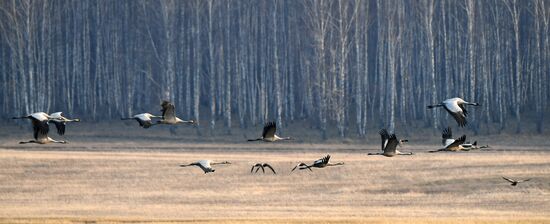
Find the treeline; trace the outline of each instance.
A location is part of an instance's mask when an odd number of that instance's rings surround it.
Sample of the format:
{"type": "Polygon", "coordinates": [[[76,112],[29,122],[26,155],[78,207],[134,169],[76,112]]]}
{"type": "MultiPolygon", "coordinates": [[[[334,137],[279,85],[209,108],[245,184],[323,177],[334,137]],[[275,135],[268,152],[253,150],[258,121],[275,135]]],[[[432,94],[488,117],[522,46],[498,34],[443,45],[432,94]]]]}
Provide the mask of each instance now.
{"type": "Polygon", "coordinates": [[[275,119],[281,128],[291,121],[307,121],[325,135],[329,127],[335,127],[340,135],[366,135],[367,126],[387,126],[392,130],[396,125],[441,127],[452,123],[441,110],[426,110],[426,105],[456,96],[482,104],[480,108],[471,109],[470,128],[477,132],[482,124],[500,131],[513,123],[520,132],[523,124],[534,122],[539,133],[543,130],[544,115],[549,113],[550,51],[550,1],[544,0],[305,0],[216,1],[212,0],[177,1],[173,0],[122,0],[58,1],[0,0],[0,113],[6,117],[38,111],[63,111],[74,116],[90,119],[113,119],[145,111],[156,112],[161,99],[174,101],[179,117],[197,119],[212,129],[219,127],[245,127],[275,119]]]}

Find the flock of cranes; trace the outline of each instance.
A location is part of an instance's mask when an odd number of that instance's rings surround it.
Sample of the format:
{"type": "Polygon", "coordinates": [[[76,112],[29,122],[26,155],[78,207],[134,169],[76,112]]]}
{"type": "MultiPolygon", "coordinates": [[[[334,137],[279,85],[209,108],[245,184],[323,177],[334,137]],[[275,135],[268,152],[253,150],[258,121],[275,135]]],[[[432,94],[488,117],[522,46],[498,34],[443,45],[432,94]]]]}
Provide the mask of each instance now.
{"type": "MultiPolygon", "coordinates": [[[[64,135],[67,123],[80,121],[80,119],[70,119],[63,116],[61,112],[49,114],[42,112],[37,112],[25,116],[17,117],[13,117],[13,119],[30,119],[32,123],[33,129],[34,139],[20,142],[20,144],[33,143],[39,144],[56,143],[66,144],[68,142],[55,140],[48,136],[49,130],[49,124],[53,123],[56,127],[58,135],[64,135]]],[[[161,106],[162,115],[158,116],[150,113],[145,113],[137,114],[131,117],[121,118],[121,120],[136,120],[142,128],[147,128],[158,124],[173,125],[184,123],[194,125],[198,123],[193,120],[182,120],[176,116],[174,103],[166,101],[162,101],[161,106]]],[[[459,127],[464,127],[467,123],[466,119],[468,112],[465,107],[466,105],[479,106],[479,104],[465,101],[460,98],[453,98],[442,101],[441,103],[427,106],[430,109],[438,107],[443,107],[456,121],[459,127]]],[[[482,146],[478,146],[476,141],[470,144],[466,142],[466,134],[453,140],[451,127],[448,127],[442,131],[442,142],[443,148],[428,152],[434,152],[449,151],[453,152],[487,148],[488,145],[482,146]]],[[[380,155],[388,157],[392,157],[398,155],[415,155],[411,152],[401,152],[396,148],[409,141],[406,139],[398,139],[394,133],[390,134],[386,129],[381,129],[379,133],[381,137],[381,151],[374,153],[368,153],[368,155],[380,155]]],[[[269,122],[264,125],[261,137],[254,139],[248,139],[248,141],[257,141],[272,142],[284,140],[292,140],[292,137],[281,137],[276,134],[277,128],[275,122],[269,122]]],[[[312,168],[321,168],[344,165],[344,162],[332,163],[330,161],[331,155],[327,155],[309,164],[301,162],[291,169],[291,173],[296,170],[307,170],[312,171],[312,168]]],[[[180,167],[185,167],[196,166],[203,170],[205,174],[215,172],[212,165],[227,165],[232,164],[228,161],[220,162],[213,162],[210,160],[201,160],[196,162],[180,165],[180,167]]],[[[264,163],[257,163],[251,167],[250,173],[256,173],[261,169],[264,174],[266,167],[274,174],[278,174],[270,164],[264,163]]],[[[529,181],[530,179],[517,181],[505,177],[501,177],[510,182],[513,187],[519,183],[529,181]]]]}

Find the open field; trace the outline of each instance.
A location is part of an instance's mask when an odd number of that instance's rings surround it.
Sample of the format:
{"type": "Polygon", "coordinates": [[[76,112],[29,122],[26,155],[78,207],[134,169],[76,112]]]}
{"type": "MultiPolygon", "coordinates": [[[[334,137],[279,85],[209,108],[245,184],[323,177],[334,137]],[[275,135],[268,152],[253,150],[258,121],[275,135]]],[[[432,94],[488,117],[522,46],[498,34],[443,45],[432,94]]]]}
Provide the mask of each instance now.
{"type": "Polygon", "coordinates": [[[342,139],[313,144],[308,142],[316,136],[298,135],[299,130],[288,130],[288,136],[299,136],[299,140],[288,143],[263,144],[242,141],[257,134],[253,131],[223,135],[196,137],[188,128],[178,129],[174,136],[165,128],[150,130],[130,128],[126,131],[102,126],[93,127],[77,124],[69,127],[69,135],[51,137],[69,140],[70,144],[20,145],[16,142],[32,137],[27,129],[15,127],[0,130],[0,218],[0,223],[159,223],[189,222],[210,223],[324,223],[395,223],[550,223],[550,154],[548,137],[534,135],[514,138],[506,135],[474,137],[482,144],[491,144],[490,150],[464,153],[425,153],[425,151],[439,148],[438,135],[402,134],[412,141],[401,150],[416,152],[414,156],[393,157],[366,156],[366,152],[378,151],[379,138],[374,133],[365,139],[342,139]],[[289,173],[290,169],[300,161],[311,162],[328,153],[332,154],[332,162],[345,162],[345,166],[289,173]],[[179,164],[191,162],[200,159],[211,159],[217,161],[231,161],[233,165],[219,165],[215,173],[204,174],[198,167],[180,168],[179,164]],[[267,174],[250,174],[250,166],[257,162],[268,162],[276,168],[278,175],[267,174]],[[532,178],[532,180],[513,188],[500,177],[532,178]],[[218,143],[227,137],[232,137],[224,143],[218,143]]]}
{"type": "Polygon", "coordinates": [[[166,150],[153,148],[133,151],[132,147],[111,149],[101,146],[102,151],[72,150],[72,144],[41,147],[6,146],[0,149],[0,218],[0,222],[44,222],[46,217],[52,223],[93,221],[104,222],[196,220],[204,222],[225,220],[231,222],[260,220],[273,223],[315,220],[339,222],[386,222],[416,220],[420,222],[487,221],[523,220],[536,223],[550,220],[550,152],[545,150],[514,150],[459,153],[423,153],[421,148],[407,147],[417,155],[390,158],[368,156],[356,145],[262,144],[181,144],[178,149],[166,150]],[[345,166],[289,174],[290,169],[299,161],[312,161],[330,152],[333,162],[344,161],[345,166]],[[199,168],[181,168],[177,165],[199,159],[228,160],[232,165],[218,166],[215,173],[203,174],[199,168]],[[253,162],[270,162],[280,174],[253,175],[248,172],[253,162]],[[534,178],[530,181],[513,188],[501,179],[501,175],[519,178],[534,178]],[[277,150],[278,146],[295,150],[277,150]]]}

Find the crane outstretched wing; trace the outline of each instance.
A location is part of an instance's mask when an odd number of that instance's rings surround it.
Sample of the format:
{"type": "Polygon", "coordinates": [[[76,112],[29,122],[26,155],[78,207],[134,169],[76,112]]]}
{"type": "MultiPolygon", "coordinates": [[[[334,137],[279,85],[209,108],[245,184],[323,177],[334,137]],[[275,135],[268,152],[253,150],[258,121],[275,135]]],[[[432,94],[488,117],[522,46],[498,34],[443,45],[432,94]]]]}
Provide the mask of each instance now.
{"type": "Polygon", "coordinates": [[[271,170],[275,175],[276,173],[276,172],[272,166],[266,163],[265,164],[264,162],[263,167],[269,167],[267,168],[271,169],[271,170]]]}
{"type": "Polygon", "coordinates": [[[451,144],[455,141],[454,140],[452,137],[452,131],[450,127],[448,127],[442,131],[442,145],[445,147],[451,144]]]}
{"type": "Polygon", "coordinates": [[[311,171],[312,171],[311,169],[307,164],[303,163],[300,163],[294,167],[291,171],[292,172],[297,168],[301,166],[304,166],[304,168],[299,168],[302,169],[306,169],[306,168],[310,170],[311,171]]]}
{"type": "Polygon", "coordinates": [[[463,106],[459,106],[458,102],[456,100],[448,101],[446,100],[444,103],[444,107],[449,113],[457,122],[460,127],[464,127],[467,123],[466,118],[466,116],[463,109],[463,106]]]}
{"type": "Polygon", "coordinates": [[[35,139],[35,140],[47,138],[47,135],[49,131],[49,127],[48,122],[47,120],[41,121],[34,119],[32,119],[33,131],[33,136],[35,139]]]}
{"type": "Polygon", "coordinates": [[[57,133],[60,135],[64,135],[65,131],[66,123],[64,121],[54,120],[50,120],[50,122],[53,122],[56,127],[57,133]]]}
{"type": "Polygon", "coordinates": [[[503,177],[502,178],[511,183],[515,183],[516,181],[509,178],[503,177]]]}
{"type": "Polygon", "coordinates": [[[255,172],[256,173],[260,170],[258,169],[262,169],[262,172],[265,173],[265,170],[263,166],[262,165],[258,165],[260,166],[257,166],[257,168],[255,172]]]}
{"type": "Polygon", "coordinates": [[[468,115],[468,112],[465,108],[464,104],[458,104],[458,105],[461,109],[462,110],[465,117],[469,116],[468,115]]]}
{"type": "Polygon", "coordinates": [[[151,120],[144,121],[139,119],[135,119],[140,123],[140,127],[141,126],[144,128],[148,128],[152,126],[153,124],[151,120]]]}
{"type": "Polygon", "coordinates": [[[260,164],[256,164],[252,166],[250,172],[251,174],[253,172],[254,168],[258,166],[260,164]]]}
{"type": "Polygon", "coordinates": [[[384,150],[388,142],[389,134],[386,129],[381,129],[379,132],[379,133],[381,137],[381,151],[385,151],[384,150]]]}
{"type": "Polygon", "coordinates": [[[274,122],[269,122],[265,124],[263,129],[262,136],[264,138],[270,138],[274,137],[276,130],[276,123],[274,122]]]}
{"type": "Polygon", "coordinates": [[[467,136],[463,135],[459,138],[458,139],[454,139],[456,140],[445,148],[451,148],[458,147],[458,146],[463,144],[465,143],[466,137],[467,136]]]}
{"type": "Polygon", "coordinates": [[[445,108],[449,113],[456,121],[458,123],[459,127],[463,127],[466,126],[467,122],[466,117],[462,111],[454,112],[453,112],[445,107],[445,108]]]}
{"type": "Polygon", "coordinates": [[[319,164],[328,164],[330,159],[330,155],[329,154],[324,157],[315,161],[314,160],[314,165],[319,164]]]}
{"type": "Polygon", "coordinates": [[[388,141],[385,148],[384,147],[384,152],[391,152],[395,153],[396,151],[397,146],[399,145],[399,141],[398,141],[396,136],[394,135],[396,134],[390,134],[388,140],[386,141],[388,141]]]}
{"type": "Polygon", "coordinates": [[[452,131],[450,127],[445,128],[442,132],[442,138],[444,139],[448,139],[452,138],[452,131]]]}
{"type": "Polygon", "coordinates": [[[164,100],[161,104],[162,110],[161,108],[163,119],[167,120],[171,119],[175,119],[175,108],[174,104],[173,104],[168,101],[164,100]]]}

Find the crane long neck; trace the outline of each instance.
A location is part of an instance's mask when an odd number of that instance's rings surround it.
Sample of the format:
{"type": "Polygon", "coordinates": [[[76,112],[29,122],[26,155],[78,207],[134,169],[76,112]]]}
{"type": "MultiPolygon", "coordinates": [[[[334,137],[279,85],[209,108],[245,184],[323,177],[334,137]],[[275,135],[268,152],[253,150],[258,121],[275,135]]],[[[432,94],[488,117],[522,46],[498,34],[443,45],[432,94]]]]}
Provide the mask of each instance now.
{"type": "Polygon", "coordinates": [[[431,109],[436,107],[440,107],[445,106],[443,104],[439,103],[440,104],[430,105],[429,104],[428,109],[431,109]]]}
{"type": "Polygon", "coordinates": [[[179,118],[176,117],[176,122],[179,123],[193,123],[193,121],[189,120],[183,120],[179,118]]]}
{"type": "Polygon", "coordinates": [[[279,140],[291,140],[291,137],[281,137],[277,135],[274,135],[275,138],[279,140]]]}
{"type": "Polygon", "coordinates": [[[248,139],[248,141],[261,141],[262,139],[263,138],[259,138],[255,139],[248,139]]]}

